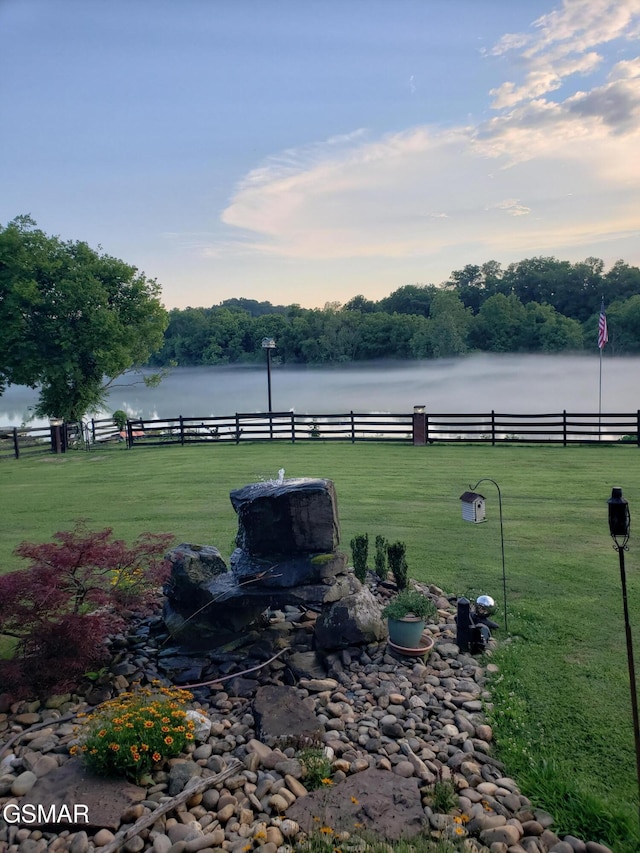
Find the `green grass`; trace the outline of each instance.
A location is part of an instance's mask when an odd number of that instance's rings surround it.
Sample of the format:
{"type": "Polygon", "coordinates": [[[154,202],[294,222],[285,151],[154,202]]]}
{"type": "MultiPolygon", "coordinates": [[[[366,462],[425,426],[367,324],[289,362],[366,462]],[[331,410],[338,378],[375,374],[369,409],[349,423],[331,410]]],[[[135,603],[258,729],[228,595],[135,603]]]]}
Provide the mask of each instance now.
{"type": "MultiPolygon", "coordinates": [[[[640,453],[633,447],[427,446],[319,443],[226,445],[128,450],[117,448],[1,462],[2,522],[0,526],[0,572],[21,568],[12,550],[23,540],[41,542],[83,517],[93,527],[113,526],[116,535],[132,541],[141,531],[173,532],[178,541],[215,544],[227,558],[233,547],[236,523],[228,492],[255,480],[273,478],[283,466],[287,476],[321,476],[335,480],[344,550],[354,535],[367,532],[371,543],[377,534],[406,542],[410,576],[438,585],[453,595],[491,593],[499,603],[498,618],[502,621],[500,541],[497,492],[490,482],[478,488],[487,498],[488,524],[474,525],[462,522],[459,495],[483,476],[495,479],[502,489],[510,634],[515,638],[497,653],[502,678],[496,685],[495,726],[499,736],[499,752],[527,795],[559,816],[563,830],[610,843],[618,851],[637,849],[638,839],[622,842],[637,822],[637,787],[618,561],[608,533],[606,501],[614,484],[622,486],[633,516],[640,507],[640,453]]],[[[640,563],[632,533],[627,562],[629,608],[636,642],[640,650],[640,563]]]]}

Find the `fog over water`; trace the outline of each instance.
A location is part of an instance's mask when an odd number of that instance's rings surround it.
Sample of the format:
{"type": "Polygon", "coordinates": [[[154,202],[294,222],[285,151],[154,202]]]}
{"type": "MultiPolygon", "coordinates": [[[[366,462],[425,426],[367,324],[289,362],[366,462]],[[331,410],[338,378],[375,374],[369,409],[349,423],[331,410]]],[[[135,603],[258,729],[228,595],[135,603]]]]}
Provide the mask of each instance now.
{"type": "MultiPolygon", "coordinates": [[[[368,412],[410,413],[415,404],[424,404],[431,413],[465,414],[490,412],[531,414],[567,412],[597,413],[598,409],[599,355],[496,355],[483,354],[460,358],[409,362],[380,362],[329,367],[272,366],[272,410],[316,414],[368,412]]],[[[123,408],[131,417],[200,417],[267,411],[267,366],[233,366],[176,368],[156,389],[139,384],[112,389],[104,416],[123,408]]],[[[602,412],[632,412],[640,408],[640,358],[613,358],[605,350],[602,369],[602,412]]],[[[19,425],[29,417],[29,409],[37,400],[37,391],[12,385],[0,399],[0,425],[19,425]]]]}

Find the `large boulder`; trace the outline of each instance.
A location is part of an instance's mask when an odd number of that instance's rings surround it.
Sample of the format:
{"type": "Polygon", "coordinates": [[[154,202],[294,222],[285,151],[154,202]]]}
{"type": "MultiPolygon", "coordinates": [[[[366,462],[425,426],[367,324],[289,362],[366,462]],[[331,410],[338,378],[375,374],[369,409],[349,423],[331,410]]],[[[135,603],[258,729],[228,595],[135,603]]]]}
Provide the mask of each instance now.
{"type": "Polygon", "coordinates": [[[214,546],[183,543],[172,549],[165,555],[165,559],[171,564],[171,576],[165,590],[175,605],[187,608],[200,606],[203,602],[202,598],[204,592],[212,581],[222,575],[227,573],[228,569],[218,549],[214,546]]]}
{"type": "Polygon", "coordinates": [[[387,636],[386,621],[381,618],[379,606],[371,591],[366,587],[360,586],[357,590],[323,608],[315,627],[316,647],[322,650],[346,648],[350,646],[380,641],[387,636]]]}
{"type": "Polygon", "coordinates": [[[337,511],[337,501],[333,481],[326,479],[292,478],[278,482],[263,482],[251,484],[230,493],[231,502],[238,515],[239,528],[236,541],[239,547],[254,557],[284,555],[294,555],[332,552],[339,544],[339,525],[337,511]]]}
{"type": "Polygon", "coordinates": [[[391,840],[410,839],[421,833],[428,824],[422,805],[418,779],[401,777],[392,772],[371,767],[363,772],[354,774],[328,789],[315,791],[297,799],[287,810],[287,817],[297,821],[304,830],[309,833],[316,831],[318,826],[327,826],[337,831],[352,831],[355,824],[378,838],[391,840]]]}

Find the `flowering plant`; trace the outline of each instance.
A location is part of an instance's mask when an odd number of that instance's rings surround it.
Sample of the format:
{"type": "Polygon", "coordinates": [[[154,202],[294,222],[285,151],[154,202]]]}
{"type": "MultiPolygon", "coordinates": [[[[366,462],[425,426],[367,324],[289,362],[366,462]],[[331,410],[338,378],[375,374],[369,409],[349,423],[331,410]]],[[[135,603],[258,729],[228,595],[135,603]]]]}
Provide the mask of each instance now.
{"type": "Polygon", "coordinates": [[[193,739],[194,722],[186,718],[185,706],[193,697],[189,692],[176,688],[162,687],[155,681],[152,686],[121,694],[98,707],[96,711],[86,717],[87,731],[81,739],[81,744],[72,746],[70,752],[81,754],[89,767],[96,772],[104,776],[120,775],[137,782],[157,764],[182,752],[193,739]]]}

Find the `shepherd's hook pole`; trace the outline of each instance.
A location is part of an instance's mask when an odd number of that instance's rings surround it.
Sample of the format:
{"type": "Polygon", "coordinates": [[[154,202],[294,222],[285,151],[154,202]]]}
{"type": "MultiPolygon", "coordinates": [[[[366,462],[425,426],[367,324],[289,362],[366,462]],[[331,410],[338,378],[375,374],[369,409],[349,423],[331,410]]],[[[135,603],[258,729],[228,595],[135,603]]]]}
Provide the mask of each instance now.
{"type": "Polygon", "coordinates": [[[501,540],[502,575],[503,587],[504,616],[505,630],[505,634],[508,634],[507,608],[507,599],[506,576],[505,564],[504,545],[503,520],[502,501],[500,488],[497,482],[491,478],[482,478],[474,485],[469,487],[473,492],[482,482],[491,482],[496,488],[498,493],[499,503],[500,532],[501,540]]]}

